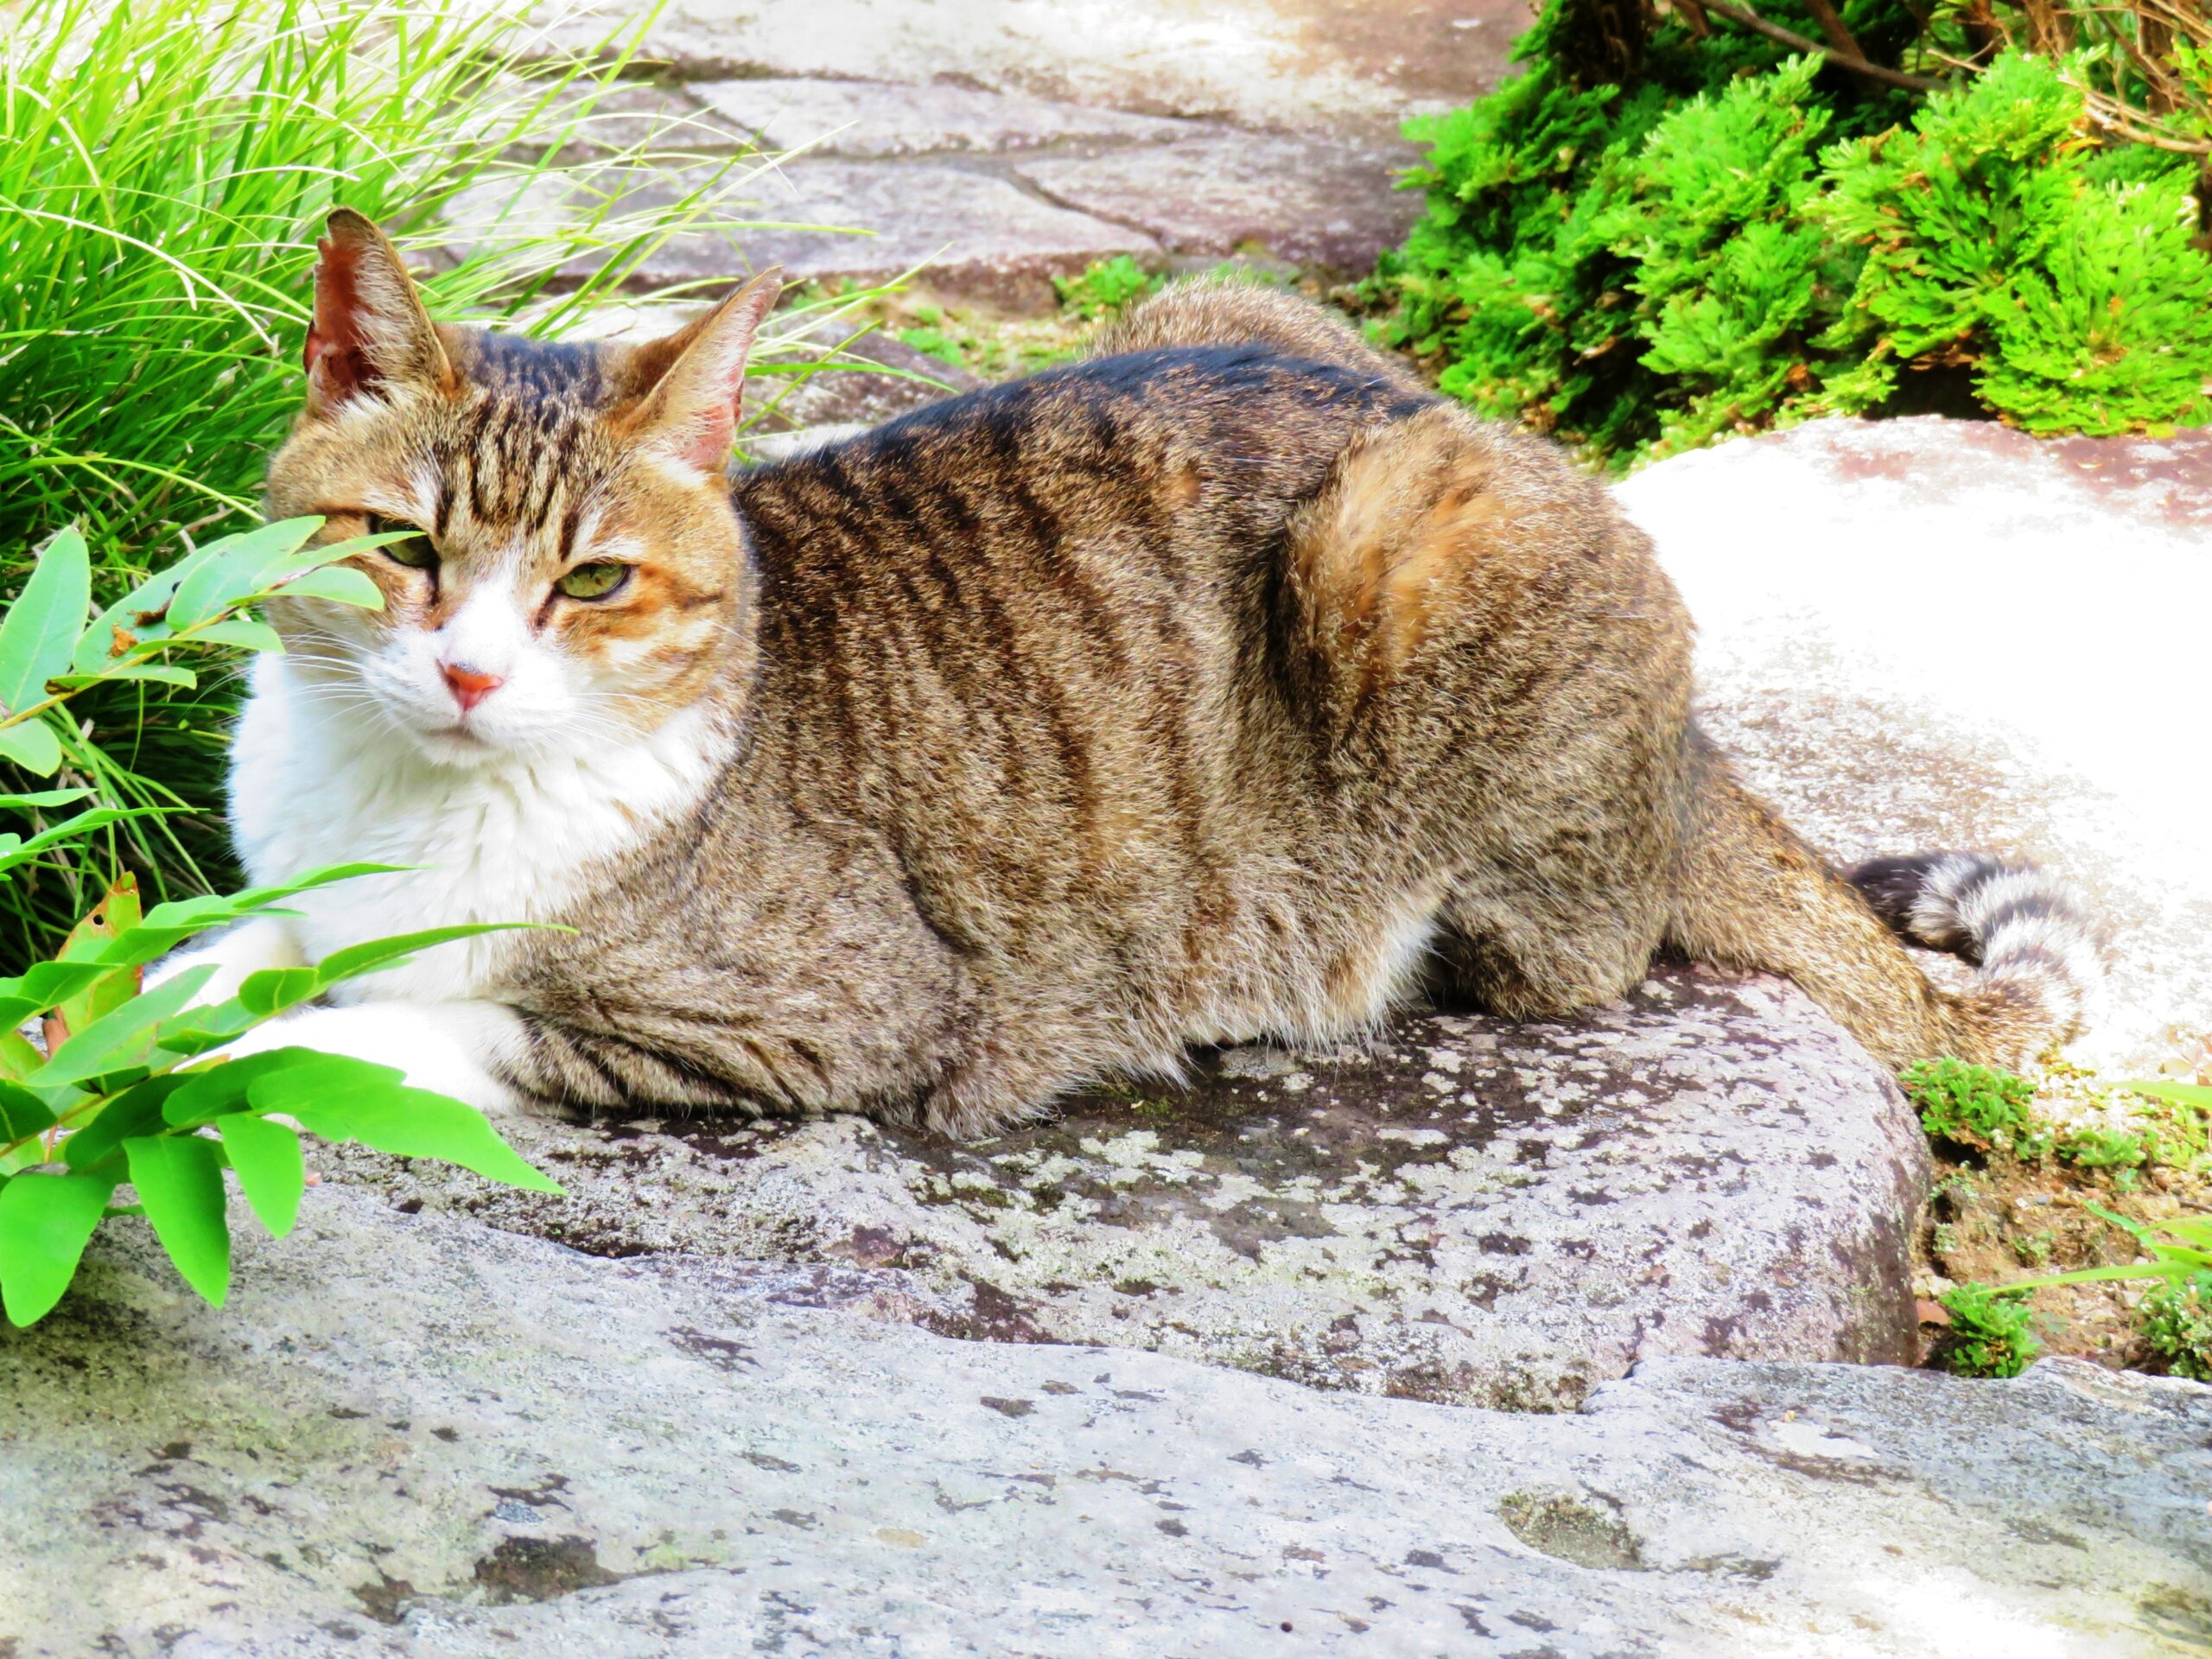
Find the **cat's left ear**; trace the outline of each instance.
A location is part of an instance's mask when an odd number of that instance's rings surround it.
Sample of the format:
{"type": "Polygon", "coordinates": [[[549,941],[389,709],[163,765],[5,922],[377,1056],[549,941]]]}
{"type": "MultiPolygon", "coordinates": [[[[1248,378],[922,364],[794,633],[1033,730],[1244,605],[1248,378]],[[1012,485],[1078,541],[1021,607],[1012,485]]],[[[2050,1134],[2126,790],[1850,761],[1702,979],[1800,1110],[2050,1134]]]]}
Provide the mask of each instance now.
{"type": "Polygon", "coordinates": [[[373,396],[393,383],[422,385],[450,392],[455,385],[454,371],[396,247],[372,221],[351,209],[339,208],[330,214],[315,273],[315,303],[304,350],[309,413],[323,416],[361,396],[373,396]]]}
{"type": "Polygon", "coordinates": [[[780,294],[783,283],[780,267],[763,271],[712,310],[674,334],[637,349],[631,369],[639,382],[650,386],[623,423],[635,440],[716,477],[726,468],[734,440],[744,371],[757,333],[780,294]]]}

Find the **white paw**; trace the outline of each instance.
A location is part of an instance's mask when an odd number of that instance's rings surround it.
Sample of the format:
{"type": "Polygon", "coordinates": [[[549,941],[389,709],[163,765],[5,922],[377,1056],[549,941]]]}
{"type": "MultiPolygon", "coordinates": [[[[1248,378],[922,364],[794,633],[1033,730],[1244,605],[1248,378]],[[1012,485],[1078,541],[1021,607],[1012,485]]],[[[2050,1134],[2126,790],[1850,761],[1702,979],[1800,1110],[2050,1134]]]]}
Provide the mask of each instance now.
{"type": "Polygon", "coordinates": [[[443,1003],[371,1002],[343,1007],[308,1009],[257,1027],[223,1051],[232,1059],[287,1047],[304,1047],[400,1070],[410,1086],[450,1096],[488,1113],[510,1109],[519,1098],[491,1069],[505,1046],[520,1039],[519,1022],[511,1009],[486,1001],[443,1003]]]}

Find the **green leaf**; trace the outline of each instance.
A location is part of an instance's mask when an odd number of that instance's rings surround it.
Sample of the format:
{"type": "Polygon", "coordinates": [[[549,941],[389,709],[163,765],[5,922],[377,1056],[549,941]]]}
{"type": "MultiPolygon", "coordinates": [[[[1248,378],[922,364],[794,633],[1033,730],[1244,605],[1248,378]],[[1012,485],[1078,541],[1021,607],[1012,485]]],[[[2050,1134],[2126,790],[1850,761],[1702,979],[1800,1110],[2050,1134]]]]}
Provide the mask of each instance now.
{"type": "Polygon", "coordinates": [[[237,1173],[243,1193],[266,1230],[275,1237],[284,1237],[293,1228],[305,1189],[305,1161],[297,1136],[289,1128],[261,1116],[241,1113],[223,1119],[220,1132],[232,1168],[237,1173]]]}
{"type": "Polygon", "coordinates": [[[13,1175],[0,1190],[0,1300],[9,1319],[20,1328],[34,1323],[54,1306],[74,1276],[84,1249],[117,1183],[112,1178],[79,1173],[56,1174],[30,1171],[13,1175]]]}
{"type": "Polygon", "coordinates": [[[10,1081],[18,1081],[43,1065],[46,1058],[20,1031],[11,1026],[0,1030],[0,1077],[10,1081]]]}
{"type": "Polygon", "coordinates": [[[174,1019],[162,1022],[158,1031],[158,1044],[162,1052],[187,1058],[232,1041],[266,1017],[247,1010],[236,996],[223,1003],[190,1007],[174,1019]]]}
{"type": "Polygon", "coordinates": [[[185,970],[73,1035],[26,1084],[35,1088],[82,1081],[144,1063],[156,1045],[156,1027],[181,1011],[217,970],[213,963],[185,970]]]}
{"type": "Polygon", "coordinates": [[[435,945],[453,940],[533,925],[530,924],[473,924],[454,925],[365,942],[334,951],[322,958],[315,971],[323,988],[384,966],[435,945]]]}
{"type": "Polygon", "coordinates": [[[321,979],[315,968],[296,967],[259,970],[249,976],[239,986],[238,999],[244,1008],[258,1016],[268,1016],[313,998],[321,989],[321,979]]]}
{"type": "Polygon", "coordinates": [[[163,1126],[163,1109],[166,1100],[188,1080],[184,1074],[168,1074],[145,1078],[113,1097],[90,1120],[66,1139],[61,1145],[61,1160],[74,1170],[92,1170],[118,1152],[126,1138],[158,1133],[163,1126]]]}
{"type": "Polygon", "coordinates": [[[72,673],[53,676],[53,683],[72,690],[110,682],[143,681],[158,682],[189,690],[197,686],[197,676],[193,671],[178,665],[149,662],[121,663],[98,672],[72,673]]]}
{"type": "Polygon", "coordinates": [[[42,716],[10,726],[0,727],[0,759],[7,760],[37,776],[51,776],[61,765],[62,753],[57,734],[42,716]]]}
{"type": "Polygon", "coordinates": [[[181,1085],[168,1096],[162,1108],[162,1118],[173,1128],[193,1128],[209,1123],[219,1116],[249,1109],[249,1087],[257,1079],[273,1071],[329,1058],[318,1051],[299,1047],[289,1047],[220,1062],[203,1069],[172,1074],[181,1085]]]}
{"type": "Polygon", "coordinates": [[[114,823],[156,814],[162,809],[100,807],[77,815],[29,838],[0,855],[0,871],[29,861],[48,849],[64,842],[81,838],[114,823]]]}
{"type": "MultiPolygon", "coordinates": [[[[210,895],[164,903],[147,913],[141,925],[123,934],[101,958],[111,965],[137,964],[154,961],[198,933],[255,915],[276,913],[284,899],[306,891],[365,875],[395,873],[408,867],[373,863],[353,863],[325,867],[282,884],[245,889],[226,895],[210,895]]],[[[18,982],[0,981],[0,999],[17,992],[18,982]]],[[[35,969],[23,976],[22,992],[31,992],[35,969]]],[[[5,1020],[6,1001],[0,1000],[0,1020],[5,1020]]]]}
{"type": "Polygon", "coordinates": [[[167,620],[171,630],[183,632],[260,592],[267,573],[299,548],[322,524],[321,517],[308,517],[280,521],[209,543],[207,557],[181,582],[168,605],[167,620]]]}
{"type": "Polygon", "coordinates": [[[2117,1086],[2150,1097],[2212,1112],[2212,1086],[2157,1080],[2137,1080],[2122,1083],[2117,1086]]]}
{"type": "Polygon", "coordinates": [[[304,573],[274,590],[274,595],[290,598],[318,598],[373,610],[383,609],[383,593],[375,582],[363,572],[346,567],[328,565],[304,573]]]}
{"type": "Polygon", "coordinates": [[[0,809],[22,810],[45,810],[88,798],[93,791],[84,787],[40,791],[17,795],[0,795],[0,809]]]}
{"type": "Polygon", "coordinates": [[[94,673],[116,661],[126,643],[118,635],[129,634],[131,645],[158,642],[171,632],[165,612],[179,584],[212,560],[221,543],[211,543],[196,550],[165,570],[157,573],[100,614],[79,637],[70,665],[79,672],[94,673]]]}
{"type": "Polygon", "coordinates": [[[43,1132],[56,1122],[56,1117],[45,1101],[17,1084],[0,1081],[0,1145],[11,1144],[43,1132]]]}
{"type": "Polygon", "coordinates": [[[226,645],[250,651],[282,654],[284,649],[281,637],[265,623],[245,616],[235,616],[197,627],[190,636],[194,641],[226,645]]]}
{"type": "Polygon", "coordinates": [[[130,1139],[123,1142],[131,1180],[145,1214],[167,1253],[188,1283],[212,1305],[220,1308],[227,1294],[231,1264],[225,1190],[216,1145],[196,1136],[165,1135],[130,1139]]]}
{"type": "Polygon", "coordinates": [[[59,531],[41,552],[29,581],[0,623],[0,704],[16,714],[44,699],[46,680],[69,669],[71,654],[90,607],[90,563],[83,536],[73,527],[59,531]]]}
{"type": "Polygon", "coordinates": [[[248,1092],[256,1110],[288,1112],[312,1132],[333,1141],[351,1140],[391,1155],[437,1158],[511,1185],[559,1195],[563,1190],[522,1159],[497,1134],[481,1112],[450,1097],[404,1086],[393,1069],[325,1056],[334,1065],[290,1067],[256,1081],[248,1092]]]}

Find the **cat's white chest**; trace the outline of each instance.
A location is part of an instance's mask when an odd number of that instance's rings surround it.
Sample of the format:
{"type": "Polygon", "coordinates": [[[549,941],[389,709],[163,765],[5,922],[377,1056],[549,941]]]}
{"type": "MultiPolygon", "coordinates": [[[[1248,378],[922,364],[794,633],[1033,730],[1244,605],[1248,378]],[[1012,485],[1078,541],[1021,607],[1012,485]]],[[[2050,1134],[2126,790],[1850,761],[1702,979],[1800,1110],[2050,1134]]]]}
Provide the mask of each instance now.
{"type": "MultiPolygon", "coordinates": [[[[658,822],[699,799],[714,771],[703,716],[688,710],[645,737],[562,755],[472,768],[431,763],[365,711],[346,709],[296,682],[280,658],[256,662],[252,690],[234,741],[231,817],[240,857],[255,885],[277,882],[335,863],[372,862],[412,867],[400,873],[356,878],[289,901],[301,914],[288,924],[303,955],[311,962],[349,944],[464,923],[551,921],[658,822]]],[[[437,947],[397,969],[340,988],[339,1001],[396,997],[442,1001],[496,990],[512,938],[495,934],[437,947]]]]}

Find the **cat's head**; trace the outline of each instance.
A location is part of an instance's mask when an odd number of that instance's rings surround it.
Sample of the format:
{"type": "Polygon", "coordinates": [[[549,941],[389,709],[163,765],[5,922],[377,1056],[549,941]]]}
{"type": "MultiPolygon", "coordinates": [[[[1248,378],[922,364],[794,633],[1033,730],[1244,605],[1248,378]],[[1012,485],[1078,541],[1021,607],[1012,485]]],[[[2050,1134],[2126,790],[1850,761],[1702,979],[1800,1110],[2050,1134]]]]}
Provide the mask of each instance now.
{"type": "Polygon", "coordinates": [[[779,289],[778,273],[768,271],[677,334],[633,346],[563,345],[433,323],[392,245],[364,217],[340,209],[322,243],[306,352],[307,403],[268,474],[269,516],[321,515],[323,540],[404,529],[411,536],[349,561],[375,581],[385,602],[378,613],[308,599],[269,607],[302,690],[446,763],[462,766],[619,741],[652,730],[697,698],[726,661],[747,601],[743,534],[725,479],[747,350],[779,289]]]}

